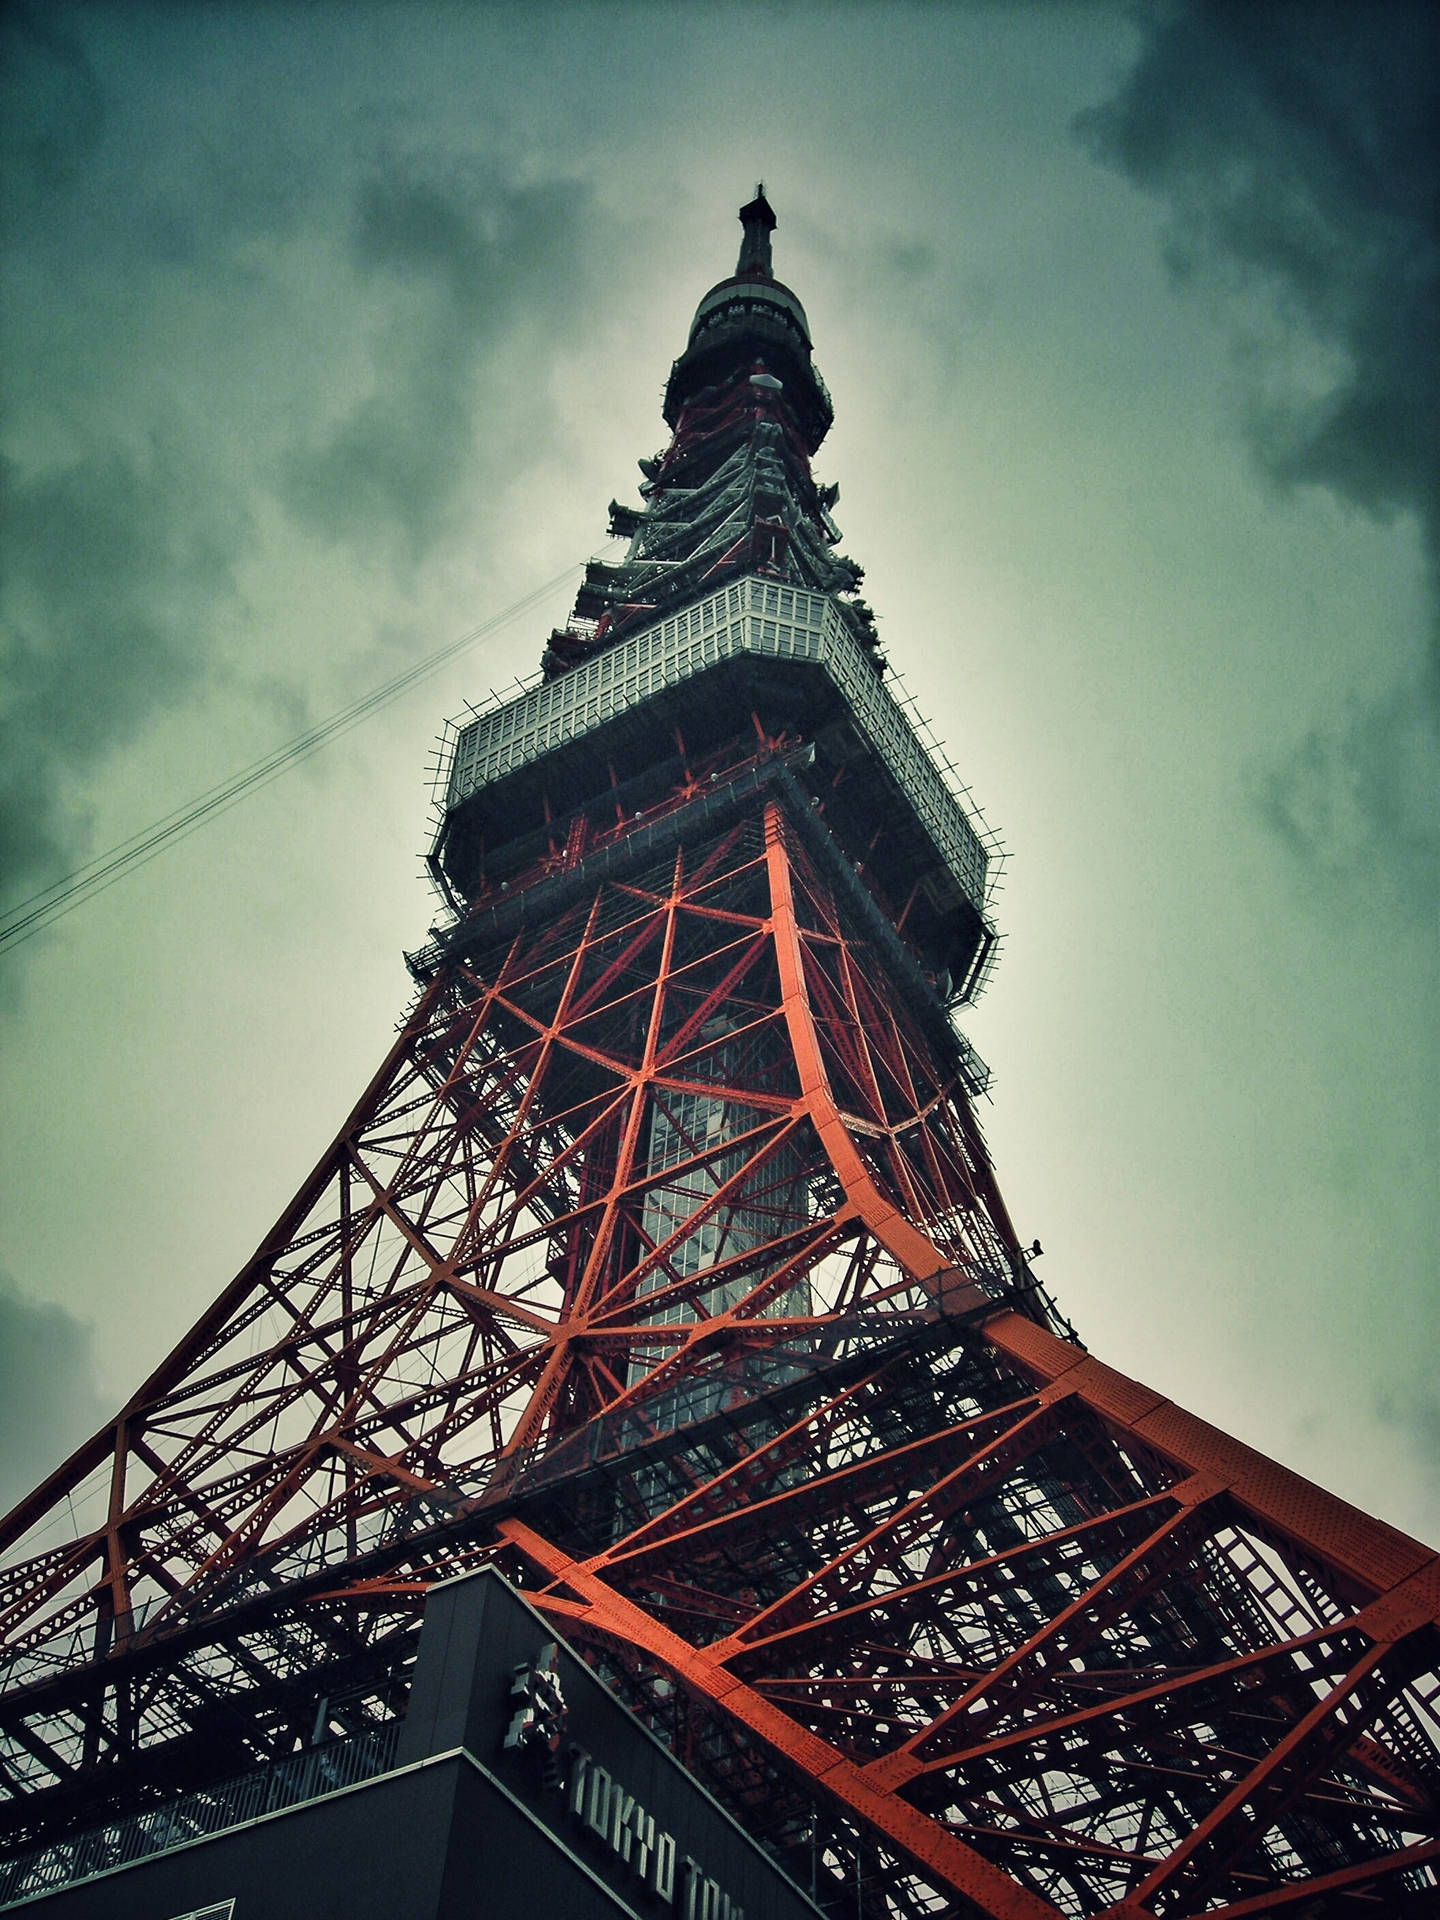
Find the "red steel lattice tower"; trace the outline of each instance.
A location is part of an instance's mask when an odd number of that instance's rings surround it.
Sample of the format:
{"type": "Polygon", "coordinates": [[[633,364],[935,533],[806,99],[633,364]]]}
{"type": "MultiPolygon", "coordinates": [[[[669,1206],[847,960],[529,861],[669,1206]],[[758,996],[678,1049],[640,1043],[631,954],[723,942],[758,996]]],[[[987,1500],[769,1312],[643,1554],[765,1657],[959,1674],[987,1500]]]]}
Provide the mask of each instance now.
{"type": "Polygon", "coordinates": [[[447,1573],[497,1563],[760,1840],[835,1911],[870,1916],[1316,1916],[1436,1911],[1438,1558],[1092,1358],[1035,1285],[972,1112],[986,1072],[952,1024],[990,959],[989,843],[888,690],[873,622],[809,464],[832,419],[800,302],[773,275],[764,192],[745,208],[738,271],[706,294],[664,397],[669,449],[643,466],[643,509],[610,508],[628,557],[594,565],[535,685],[450,732],[434,872],[451,912],[411,963],[420,991],[397,1041],[332,1145],[249,1264],[119,1414],[4,1523],[1,1901],[78,1858],[82,1832],[329,1736],[361,1736],[401,1715],[426,1587],[447,1573]]]}

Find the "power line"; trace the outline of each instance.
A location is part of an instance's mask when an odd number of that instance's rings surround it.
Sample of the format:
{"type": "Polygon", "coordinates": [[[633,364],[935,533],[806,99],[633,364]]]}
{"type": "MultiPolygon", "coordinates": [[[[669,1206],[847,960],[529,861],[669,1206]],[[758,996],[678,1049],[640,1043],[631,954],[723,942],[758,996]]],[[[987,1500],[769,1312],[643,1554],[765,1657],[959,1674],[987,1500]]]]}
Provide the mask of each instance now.
{"type": "Polygon", "coordinates": [[[514,604],[228,778],[18,903],[0,921],[0,951],[19,944],[104,891],[376,713],[477,643],[537,606],[581,569],[583,562],[574,563],[514,604]]]}

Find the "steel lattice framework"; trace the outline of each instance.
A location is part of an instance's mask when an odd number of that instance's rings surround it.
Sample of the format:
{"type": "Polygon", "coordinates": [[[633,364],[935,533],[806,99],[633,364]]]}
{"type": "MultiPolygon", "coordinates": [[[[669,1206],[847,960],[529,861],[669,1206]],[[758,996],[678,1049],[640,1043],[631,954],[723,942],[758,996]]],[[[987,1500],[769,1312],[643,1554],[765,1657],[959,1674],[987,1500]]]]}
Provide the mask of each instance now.
{"type": "Polygon", "coordinates": [[[456,927],[415,962],[421,991],[397,1041],[334,1143],[250,1263],[116,1419],[3,1524],[3,1845],[11,1853],[294,1750],[322,1727],[359,1733],[401,1713],[427,1585],[466,1567],[499,1563],[777,1857],[845,1913],[1003,1917],[1426,1913],[1436,1901],[1438,1558],[1090,1357],[1034,1285],[971,1110],[977,1070],[905,943],[905,912],[839,843],[805,732],[767,726],[758,708],[734,738],[666,764],[640,807],[577,808],[526,864],[470,887],[456,927]]]}

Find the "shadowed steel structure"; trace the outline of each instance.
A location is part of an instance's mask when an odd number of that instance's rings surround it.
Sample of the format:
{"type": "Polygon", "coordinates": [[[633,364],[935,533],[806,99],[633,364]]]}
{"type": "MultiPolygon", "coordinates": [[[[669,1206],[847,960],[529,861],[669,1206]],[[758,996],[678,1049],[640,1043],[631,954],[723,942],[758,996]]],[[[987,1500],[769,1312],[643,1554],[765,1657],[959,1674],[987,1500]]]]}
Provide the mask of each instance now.
{"type": "MultiPolygon", "coordinates": [[[[773,277],[764,193],[746,208],[739,271],[707,294],[666,390],[667,452],[642,464],[644,508],[611,507],[627,558],[590,567],[571,623],[550,638],[538,684],[447,734],[432,868],[449,911],[412,963],[419,995],[379,1073],[256,1256],[119,1415],[4,1523],[3,1849],[39,1864],[80,1834],[402,1717],[427,1587],[486,1564],[507,1573],[749,1831],[835,1914],[1041,1917],[1429,1914],[1437,1903],[1437,1557],[1092,1358],[1035,1285],[972,1111],[986,1070],[952,1024],[991,960],[994,846],[891,692],[871,615],[809,463],[831,421],[799,301],[773,277]]],[[[28,1865],[6,1884],[15,1898],[49,1883],[28,1865]]]]}

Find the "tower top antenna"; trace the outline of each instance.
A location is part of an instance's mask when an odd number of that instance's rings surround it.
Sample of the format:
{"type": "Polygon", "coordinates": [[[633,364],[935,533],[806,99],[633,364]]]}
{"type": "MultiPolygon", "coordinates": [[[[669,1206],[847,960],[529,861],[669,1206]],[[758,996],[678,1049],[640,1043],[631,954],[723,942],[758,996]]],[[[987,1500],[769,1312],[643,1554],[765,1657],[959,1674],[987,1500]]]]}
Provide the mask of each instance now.
{"type": "Polygon", "coordinates": [[[772,272],[771,245],[770,236],[777,224],[776,216],[765,196],[763,181],[757,185],[756,198],[740,209],[739,215],[744,231],[736,272],[737,276],[752,274],[770,276],[772,272]]]}

